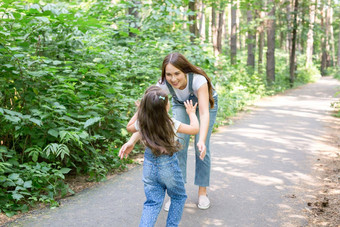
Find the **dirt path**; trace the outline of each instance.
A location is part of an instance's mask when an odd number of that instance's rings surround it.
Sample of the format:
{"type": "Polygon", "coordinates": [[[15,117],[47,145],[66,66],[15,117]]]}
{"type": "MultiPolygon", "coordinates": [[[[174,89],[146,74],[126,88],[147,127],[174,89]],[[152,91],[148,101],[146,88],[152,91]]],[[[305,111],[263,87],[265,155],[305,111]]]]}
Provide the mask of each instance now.
{"type": "MultiPolygon", "coordinates": [[[[332,109],[329,104],[337,100],[333,96],[339,88],[340,83],[334,79],[322,78],[316,83],[303,86],[280,95],[264,99],[257,103],[250,112],[242,115],[233,125],[222,127],[212,137],[212,162],[211,185],[209,189],[209,194],[212,204],[211,208],[205,211],[201,211],[196,207],[197,195],[197,187],[193,185],[193,178],[194,160],[192,146],[189,150],[188,177],[187,191],[188,199],[181,223],[182,227],[199,226],[304,226],[308,224],[308,202],[315,199],[315,190],[319,187],[314,168],[321,151],[329,149],[325,144],[325,136],[327,132],[327,126],[332,122],[330,115],[332,109]]],[[[31,214],[16,221],[8,226],[116,226],[121,227],[138,225],[144,199],[144,195],[141,174],[142,167],[139,166],[91,189],[83,191],[75,196],[62,200],[61,206],[53,210],[45,209],[31,214]]],[[[161,211],[156,226],[165,226],[167,212],[161,211]]]]}

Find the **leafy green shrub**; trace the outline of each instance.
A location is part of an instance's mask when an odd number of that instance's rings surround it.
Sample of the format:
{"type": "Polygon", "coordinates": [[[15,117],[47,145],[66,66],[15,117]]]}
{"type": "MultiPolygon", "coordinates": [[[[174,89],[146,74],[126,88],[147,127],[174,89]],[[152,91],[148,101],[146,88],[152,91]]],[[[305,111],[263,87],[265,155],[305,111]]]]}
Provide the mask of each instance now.
{"type": "Polygon", "coordinates": [[[15,151],[9,150],[4,146],[0,146],[0,181],[1,185],[0,192],[0,211],[5,213],[8,216],[13,216],[18,211],[24,212],[29,209],[29,205],[34,206],[35,202],[47,203],[51,206],[57,206],[58,204],[55,199],[57,196],[64,196],[68,193],[74,193],[63,181],[65,179],[64,175],[68,173],[71,169],[67,168],[61,168],[59,163],[57,162],[53,164],[44,162],[28,162],[23,164],[19,164],[19,160],[15,151]]]}

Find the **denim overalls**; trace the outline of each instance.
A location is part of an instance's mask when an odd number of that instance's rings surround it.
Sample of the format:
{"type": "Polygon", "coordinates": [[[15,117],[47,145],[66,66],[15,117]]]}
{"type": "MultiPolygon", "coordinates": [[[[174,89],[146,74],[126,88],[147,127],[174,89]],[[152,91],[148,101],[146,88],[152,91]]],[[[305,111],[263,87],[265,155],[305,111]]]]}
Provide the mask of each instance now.
{"type": "MultiPolygon", "coordinates": [[[[203,161],[199,158],[200,154],[198,149],[196,145],[199,139],[199,132],[195,137],[195,155],[196,159],[195,176],[195,185],[203,187],[209,186],[210,182],[211,157],[210,152],[210,138],[216,118],[218,107],[218,97],[217,93],[213,90],[214,106],[212,109],[209,105],[209,126],[205,144],[206,146],[206,155],[203,161]]],[[[172,101],[172,107],[173,117],[177,120],[181,122],[186,124],[190,124],[190,120],[183,102],[179,101],[171,85],[166,81],[167,86],[173,98],[172,101]]],[[[187,152],[189,143],[190,135],[178,133],[180,140],[183,149],[176,153],[179,161],[179,165],[181,169],[183,176],[184,181],[186,184],[186,178],[187,152]]],[[[197,102],[198,98],[194,94],[192,86],[193,80],[193,74],[189,72],[189,100],[193,100],[193,103],[197,102]]],[[[196,113],[199,120],[199,108],[197,108],[196,113]]]]}
{"type": "Polygon", "coordinates": [[[179,165],[176,153],[171,156],[167,155],[155,156],[149,148],[146,148],[144,155],[143,172],[144,189],[146,197],[141,218],[140,227],[151,227],[155,225],[159,213],[162,207],[165,195],[165,189],[171,199],[171,203],[168,214],[166,227],[174,227],[179,225],[187,196],[185,190],[182,174],[179,165]]]}

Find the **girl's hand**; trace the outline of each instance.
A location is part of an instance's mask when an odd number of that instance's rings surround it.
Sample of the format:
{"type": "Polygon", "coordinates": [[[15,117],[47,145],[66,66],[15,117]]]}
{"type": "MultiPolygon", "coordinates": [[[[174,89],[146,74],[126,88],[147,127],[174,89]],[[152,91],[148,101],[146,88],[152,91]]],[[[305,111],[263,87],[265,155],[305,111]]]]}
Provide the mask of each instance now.
{"type": "Polygon", "coordinates": [[[136,100],[135,102],[135,106],[138,108],[140,104],[140,100],[136,100]]]}
{"type": "Polygon", "coordinates": [[[124,144],[120,150],[118,155],[122,160],[124,157],[127,158],[129,154],[133,149],[134,147],[134,144],[130,142],[128,142],[124,144]]]}
{"type": "Polygon", "coordinates": [[[196,114],[194,113],[196,113],[197,102],[193,107],[192,100],[188,101],[190,100],[188,100],[184,102],[184,106],[185,104],[187,114],[190,115],[192,113],[196,114]]]}
{"type": "Polygon", "coordinates": [[[206,156],[206,147],[204,142],[199,141],[197,144],[198,149],[200,152],[200,159],[203,160],[204,160],[205,154],[206,156]]]}

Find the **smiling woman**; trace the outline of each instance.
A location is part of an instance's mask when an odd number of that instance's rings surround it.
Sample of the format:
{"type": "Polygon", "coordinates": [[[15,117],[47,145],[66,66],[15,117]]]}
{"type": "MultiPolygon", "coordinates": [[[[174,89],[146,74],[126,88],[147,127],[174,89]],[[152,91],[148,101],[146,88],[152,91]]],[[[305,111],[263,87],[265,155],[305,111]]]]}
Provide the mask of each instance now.
{"type": "MultiPolygon", "coordinates": [[[[191,100],[198,103],[196,114],[200,121],[200,131],[195,137],[195,154],[196,158],[195,179],[195,185],[199,185],[198,196],[198,207],[201,209],[208,209],[210,206],[210,201],[207,195],[207,188],[210,183],[210,176],[211,162],[209,141],[215,121],[218,107],[217,100],[217,95],[211,83],[210,79],[204,71],[198,67],[192,64],[180,53],[172,53],[165,57],[162,66],[162,75],[157,85],[163,89],[168,94],[172,94],[172,111],[175,119],[183,123],[188,123],[189,119],[186,114],[185,107],[183,102],[187,100],[191,100]],[[199,159],[200,154],[207,152],[203,160],[199,159]]],[[[186,174],[187,154],[190,136],[182,134],[177,134],[183,148],[177,154],[184,181],[186,182],[186,174]]],[[[164,209],[168,210],[170,206],[170,200],[165,204],[164,209]]]]}

